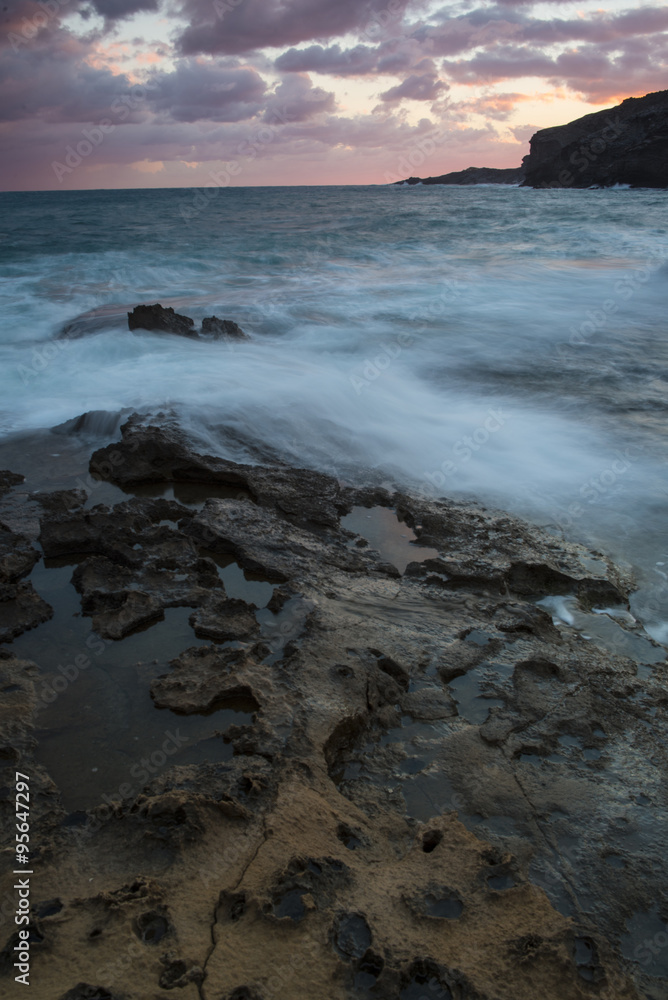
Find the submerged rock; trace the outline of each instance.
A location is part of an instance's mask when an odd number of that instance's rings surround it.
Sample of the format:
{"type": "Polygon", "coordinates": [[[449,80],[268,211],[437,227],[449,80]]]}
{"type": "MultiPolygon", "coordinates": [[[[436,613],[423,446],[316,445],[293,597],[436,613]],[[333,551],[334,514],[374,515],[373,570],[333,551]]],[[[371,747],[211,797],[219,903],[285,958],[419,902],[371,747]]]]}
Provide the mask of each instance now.
{"type": "Polygon", "coordinates": [[[193,339],[201,339],[231,341],[251,340],[249,336],[233,321],[212,316],[203,319],[200,332],[196,331],[193,319],[177,313],[170,307],[164,307],[157,303],[153,305],[137,305],[132,312],[127,312],[129,330],[141,329],[151,331],[164,332],[193,339]]]}
{"type": "Polygon", "coordinates": [[[202,325],[201,332],[203,336],[210,337],[215,340],[250,340],[249,336],[234,322],[230,320],[222,320],[214,316],[202,319],[202,325]]]}
{"type": "Polygon", "coordinates": [[[191,318],[175,313],[174,309],[170,307],[165,308],[157,303],[153,305],[139,305],[128,316],[128,326],[130,330],[139,329],[164,332],[186,337],[197,338],[197,333],[194,328],[194,322],[191,318]]]}

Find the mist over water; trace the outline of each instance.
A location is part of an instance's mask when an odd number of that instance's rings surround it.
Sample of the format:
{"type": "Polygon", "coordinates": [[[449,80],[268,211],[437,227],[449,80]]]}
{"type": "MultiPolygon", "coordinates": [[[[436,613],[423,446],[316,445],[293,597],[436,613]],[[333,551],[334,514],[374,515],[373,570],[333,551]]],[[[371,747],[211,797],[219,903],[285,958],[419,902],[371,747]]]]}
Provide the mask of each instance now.
{"type": "Polygon", "coordinates": [[[211,450],[242,460],[262,454],[350,478],[367,474],[417,487],[432,495],[465,495],[515,511],[634,563],[643,578],[637,605],[659,639],[668,603],[668,543],[665,459],[668,370],[668,212],[664,193],[653,191],[534,191],[527,188],[408,188],[220,189],[201,213],[186,221],[194,193],[186,191],[85,192],[0,195],[3,210],[0,300],[0,434],[51,427],[88,410],[172,407],[211,450]],[[196,319],[213,314],[239,322],[253,341],[232,345],[191,341],[167,335],[128,332],[126,312],[138,304],[160,301],[196,319]],[[72,321],[81,337],[58,341],[57,334],[72,321]]]}

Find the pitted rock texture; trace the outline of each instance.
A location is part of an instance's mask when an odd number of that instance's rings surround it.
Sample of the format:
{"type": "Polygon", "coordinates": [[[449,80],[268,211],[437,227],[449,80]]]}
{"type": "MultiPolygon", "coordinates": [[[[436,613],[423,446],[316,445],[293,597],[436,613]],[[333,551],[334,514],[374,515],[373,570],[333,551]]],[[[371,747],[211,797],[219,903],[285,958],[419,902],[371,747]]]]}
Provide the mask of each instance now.
{"type": "MultiPolygon", "coordinates": [[[[585,638],[534,603],[551,594],[569,595],[586,613],[601,600],[624,605],[633,580],[598,553],[560,542],[510,516],[465,504],[342,487],[333,479],[303,470],[235,465],[197,452],[177,427],[142,426],[139,418],[126,423],[122,442],[94,457],[124,481],[201,482],[213,492],[199,510],[172,501],[139,499],[88,510],[60,498],[44,503],[41,539],[45,551],[77,563],[72,578],[95,628],[122,643],[126,629],[167,607],[192,606],[191,627],[212,642],[176,650],[165,671],[148,682],[155,709],[177,718],[240,703],[251,719],[218,735],[233,757],[169,765],[124,800],[118,793],[81,816],[65,818],[46,774],[36,783],[34,836],[42,851],[31,990],[37,1000],[93,989],[124,1000],[180,996],[194,1000],[396,999],[425,995],[456,1000],[660,1000],[660,985],[649,969],[623,959],[619,943],[634,912],[668,903],[661,832],[668,806],[665,777],[665,662],[639,677],[636,663],[585,638]],[[338,522],[355,505],[391,507],[438,556],[400,572],[338,522]],[[263,610],[227,596],[213,558],[220,553],[273,582],[274,595],[263,610]],[[218,494],[232,476],[238,495],[218,494]],[[610,856],[622,862],[610,878],[610,856]]],[[[19,709],[0,716],[1,739],[19,749],[10,766],[32,766],[34,711],[31,682],[40,669],[10,658],[0,662],[19,709]]],[[[11,953],[12,928],[5,924],[4,954],[11,953]]]]}

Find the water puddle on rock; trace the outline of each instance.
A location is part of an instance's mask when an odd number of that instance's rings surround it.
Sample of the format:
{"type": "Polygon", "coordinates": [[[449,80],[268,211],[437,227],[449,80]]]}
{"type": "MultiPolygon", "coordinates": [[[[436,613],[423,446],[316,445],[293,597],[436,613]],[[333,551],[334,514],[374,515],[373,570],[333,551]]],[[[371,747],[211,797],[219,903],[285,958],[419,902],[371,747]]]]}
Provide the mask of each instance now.
{"type": "Polygon", "coordinates": [[[177,502],[185,506],[202,509],[208,499],[236,499],[253,500],[252,496],[248,490],[241,486],[227,486],[221,483],[179,482],[134,485],[124,490],[126,500],[134,496],[150,499],[163,499],[177,502]]]}
{"type": "Polygon", "coordinates": [[[590,612],[585,612],[580,606],[576,598],[567,596],[549,596],[536,602],[552,615],[554,622],[568,625],[577,631],[585,640],[589,640],[615,654],[628,657],[641,664],[653,664],[666,660],[666,648],[654,645],[648,637],[638,632],[631,632],[621,626],[620,622],[628,626],[637,622],[625,608],[595,608],[590,612]]]}
{"type": "Polygon", "coordinates": [[[213,560],[218,568],[218,574],[225,588],[226,593],[229,598],[242,600],[261,609],[265,607],[272,597],[274,592],[274,585],[270,583],[260,574],[242,568],[236,561],[233,556],[214,552],[206,549],[200,549],[201,555],[213,560]]]}
{"type": "Polygon", "coordinates": [[[438,556],[437,550],[413,544],[417,540],[417,536],[408,525],[399,520],[394,510],[378,506],[372,508],[354,507],[350,513],[341,519],[341,526],[366,540],[381,556],[384,560],[391,563],[403,574],[410,562],[419,562],[438,556]]]}
{"type": "MultiPolygon", "coordinates": [[[[81,615],[80,598],[70,582],[74,565],[53,561],[38,563],[31,577],[35,589],[55,609],[53,619],[16,639],[10,648],[16,656],[34,661],[41,670],[35,686],[41,707],[37,716],[37,760],[45,766],[59,788],[66,810],[85,810],[110,799],[118,800],[136,795],[145,784],[173,765],[230,759],[234,750],[220,735],[232,725],[250,724],[254,714],[241,704],[227,705],[208,715],[179,715],[155,708],[149,692],[152,680],[169,671],[169,661],[187,648],[209,644],[197,638],[188,620],[193,608],[183,607],[165,609],[162,619],[117,641],[100,639],[92,630],[90,618],[81,615]]],[[[229,587],[229,596],[236,596],[241,588],[229,587]]]]}

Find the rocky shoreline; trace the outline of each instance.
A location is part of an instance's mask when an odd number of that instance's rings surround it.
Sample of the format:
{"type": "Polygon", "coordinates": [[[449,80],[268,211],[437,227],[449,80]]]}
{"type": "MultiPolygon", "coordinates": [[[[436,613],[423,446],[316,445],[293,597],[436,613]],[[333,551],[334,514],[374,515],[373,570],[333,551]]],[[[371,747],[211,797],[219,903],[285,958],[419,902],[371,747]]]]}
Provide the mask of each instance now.
{"type": "Polygon", "coordinates": [[[469,167],[465,170],[427,178],[412,177],[397,184],[443,184],[466,185],[481,183],[521,185],[525,187],[558,189],[623,186],[663,189],[668,188],[668,89],[637,98],[629,97],[618,106],[589,114],[567,124],[539,130],[530,138],[530,151],[518,168],[505,169],[469,167]]]}
{"type": "MultiPolygon", "coordinates": [[[[631,573],[578,545],[565,543],[513,517],[470,504],[339,482],[327,475],[280,465],[244,465],[201,453],[169,413],[153,419],[134,413],[123,425],[121,439],[92,453],[89,474],[125,491],[112,506],[79,488],[28,495],[21,515],[21,469],[1,474],[0,653],[3,785],[9,793],[17,766],[30,775],[34,881],[30,987],[36,1000],[141,1000],[178,995],[186,1000],[290,1000],[294,997],[489,1000],[665,998],[666,862],[661,833],[666,816],[665,650],[647,638],[628,613],[631,573]],[[92,642],[119,653],[142,628],[150,638],[175,609],[186,609],[192,637],[159,663],[146,687],[170,734],[139,787],[108,787],[84,809],[69,811],[41,752],[48,689],[75,704],[82,681],[21,657],[22,642],[54,613],[29,578],[40,557],[70,574],[91,644],[71,654],[92,657],[92,642]],[[242,721],[218,730],[204,761],[179,763],[179,723],[228,717],[234,709],[242,721]],[[608,648],[582,635],[549,610],[565,599],[612,622],[608,648]],[[219,570],[225,564],[268,588],[264,607],[236,595],[219,570]],[[392,544],[373,549],[360,526],[381,519],[392,544]],[[191,490],[189,502],[178,502],[178,489],[191,490]]],[[[3,873],[0,982],[13,979],[13,875],[3,873]]],[[[13,797],[2,797],[4,850],[11,854],[13,797]]]]}

